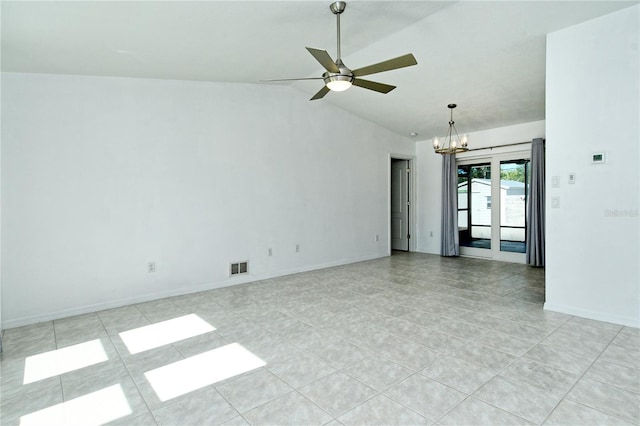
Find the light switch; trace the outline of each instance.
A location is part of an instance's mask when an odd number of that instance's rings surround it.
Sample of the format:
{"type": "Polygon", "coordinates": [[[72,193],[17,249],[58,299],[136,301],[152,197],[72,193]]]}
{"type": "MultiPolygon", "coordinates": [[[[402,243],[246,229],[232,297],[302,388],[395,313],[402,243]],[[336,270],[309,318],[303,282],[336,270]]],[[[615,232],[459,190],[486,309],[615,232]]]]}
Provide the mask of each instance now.
{"type": "Polygon", "coordinates": [[[559,187],[559,176],[552,176],[552,187],[559,187]]]}
{"type": "Polygon", "coordinates": [[[551,200],[551,207],[554,208],[559,208],[559,197],[552,197],[551,200]]]}

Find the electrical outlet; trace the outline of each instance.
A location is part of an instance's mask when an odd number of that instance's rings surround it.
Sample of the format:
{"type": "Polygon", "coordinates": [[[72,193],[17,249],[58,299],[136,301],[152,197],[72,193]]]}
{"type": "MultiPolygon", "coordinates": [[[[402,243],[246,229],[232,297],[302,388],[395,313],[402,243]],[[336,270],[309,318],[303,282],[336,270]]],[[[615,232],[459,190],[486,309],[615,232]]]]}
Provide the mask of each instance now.
{"type": "Polygon", "coordinates": [[[433,231],[430,231],[430,237],[433,237],[433,231]]]}
{"type": "Polygon", "coordinates": [[[156,263],[154,262],[149,262],[147,265],[147,271],[148,273],[152,273],[156,272],[156,263]]]}
{"type": "Polygon", "coordinates": [[[604,152],[599,152],[601,153],[596,153],[592,154],[592,161],[590,161],[594,164],[602,164],[606,162],[606,156],[604,152]]]}
{"type": "Polygon", "coordinates": [[[375,239],[376,242],[380,241],[379,240],[379,236],[380,235],[376,234],[375,239]]]}
{"type": "Polygon", "coordinates": [[[269,248],[268,251],[268,256],[272,256],[273,254],[272,248],[269,248]]]}
{"type": "Polygon", "coordinates": [[[298,244],[296,244],[295,249],[296,252],[300,252],[300,245],[298,244]]]}

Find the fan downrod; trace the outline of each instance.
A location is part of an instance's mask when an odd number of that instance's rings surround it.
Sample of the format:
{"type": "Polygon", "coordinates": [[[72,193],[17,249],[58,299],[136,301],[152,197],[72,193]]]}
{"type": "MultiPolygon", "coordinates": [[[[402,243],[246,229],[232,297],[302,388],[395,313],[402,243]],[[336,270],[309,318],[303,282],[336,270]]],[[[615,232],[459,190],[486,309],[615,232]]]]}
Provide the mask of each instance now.
{"type": "MultiPolygon", "coordinates": [[[[360,78],[365,76],[415,65],[418,65],[415,58],[411,53],[384,61],[352,70],[347,67],[342,60],[341,49],[341,39],[340,16],[346,9],[346,1],[335,1],[329,5],[331,13],[336,16],[337,56],[335,61],[326,50],[306,47],[307,51],[321,64],[325,71],[320,78],[299,78],[270,80],[266,81],[317,80],[323,80],[325,84],[310,100],[322,99],[329,91],[344,91],[353,85],[369,90],[385,94],[393,90],[394,86],[360,78]]],[[[449,105],[450,109],[456,105],[449,105]]]]}
{"type": "Polygon", "coordinates": [[[329,6],[329,7],[332,13],[337,15],[343,13],[346,7],[346,2],[344,1],[337,1],[333,3],[329,6]]]}

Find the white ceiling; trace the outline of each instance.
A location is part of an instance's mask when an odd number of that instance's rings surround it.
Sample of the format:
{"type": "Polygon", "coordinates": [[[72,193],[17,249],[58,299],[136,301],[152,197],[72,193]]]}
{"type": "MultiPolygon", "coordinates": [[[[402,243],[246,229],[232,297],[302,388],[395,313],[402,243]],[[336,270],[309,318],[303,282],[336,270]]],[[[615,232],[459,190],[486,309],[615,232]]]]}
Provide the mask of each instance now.
{"type": "MultiPolygon", "coordinates": [[[[342,15],[342,56],[346,65],[353,69],[412,52],[418,61],[417,66],[371,75],[367,79],[399,86],[385,95],[355,87],[341,93],[329,93],[324,99],[312,102],[328,102],[403,135],[417,131],[421,140],[445,133],[449,117],[447,103],[456,102],[459,106],[453,116],[461,133],[544,119],[545,115],[545,34],[639,3],[635,1],[470,1],[466,2],[408,1],[366,1],[352,0],[342,15]]],[[[300,96],[310,97],[322,87],[321,80],[290,83],[259,83],[262,79],[321,76],[323,69],[303,47],[323,48],[336,58],[336,18],[329,10],[330,1],[135,1],[47,1],[39,2],[2,0],[1,5],[2,71],[93,75],[290,85],[300,90],[300,96]]]]}

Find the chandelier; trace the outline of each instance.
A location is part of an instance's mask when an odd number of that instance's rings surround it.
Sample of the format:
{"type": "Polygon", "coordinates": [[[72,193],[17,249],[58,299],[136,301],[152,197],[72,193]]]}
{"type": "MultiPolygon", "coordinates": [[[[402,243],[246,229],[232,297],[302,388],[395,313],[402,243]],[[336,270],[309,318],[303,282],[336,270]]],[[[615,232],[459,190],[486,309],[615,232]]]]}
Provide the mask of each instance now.
{"type": "Polygon", "coordinates": [[[435,153],[444,155],[447,154],[454,154],[468,151],[468,135],[463,135],[461,139],[454,125],[453,114],[453,110],[458,105],[454,104],[449,104],[448,107],[451,111],[451,117],[449,123],[448,133],[444,141],[444,145],[441,146],[441,142],[438,137],[434,137],[433,142],[435,153]]]}

